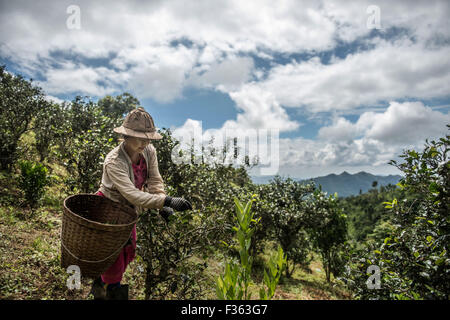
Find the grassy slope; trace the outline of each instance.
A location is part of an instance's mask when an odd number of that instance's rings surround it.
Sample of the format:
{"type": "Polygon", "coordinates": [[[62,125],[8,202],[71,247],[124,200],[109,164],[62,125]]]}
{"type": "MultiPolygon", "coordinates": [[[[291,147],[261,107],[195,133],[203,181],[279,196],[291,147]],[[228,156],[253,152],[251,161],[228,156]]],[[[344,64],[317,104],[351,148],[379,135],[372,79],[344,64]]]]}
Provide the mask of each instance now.
{"type": "MultiPolygon", "coordinates": [[[[43,206],[32,213],[18,205],[21,194],[17,187],[17,175],[9,176],[2,172],[0,178],[0,299],[92,299],[88,294],[90,289],[91,279],[82,279],[81,290],[68,290],[66,284],[69,275],[59,266],[60,260],[60,235],[62,219],[62,200],[67,196],[58,185],[54,186],[47,191],[43,206]]],[[[282,279],[275,294],[274,299],[299,299],[303,300],[316,299],[349,299],[350,295],[338,284],[327,284],[321,263],[316,258],[310,267],[310,273],[297,268],[291,279],[282,279]]],[[[144,299],[144,274],[138,270],[143,270],[139,257],[131,263],[124,276],[123,283],[130,283],[130,299],[144,299]]],[[[204,299],[216,299],[215,290],[215,280],[218,274],[223,272],[223,258],[219,256],[208,261],[208,267],[205,271],[206,285],[204,299]]],[[[255,285],[251,288],[253,299],[258,298],[258,289],[261,284],[261,279],[254,279],[255,285]]],[[[54,174],[63,175],[62,168],[55,168],[54,174]]]]}

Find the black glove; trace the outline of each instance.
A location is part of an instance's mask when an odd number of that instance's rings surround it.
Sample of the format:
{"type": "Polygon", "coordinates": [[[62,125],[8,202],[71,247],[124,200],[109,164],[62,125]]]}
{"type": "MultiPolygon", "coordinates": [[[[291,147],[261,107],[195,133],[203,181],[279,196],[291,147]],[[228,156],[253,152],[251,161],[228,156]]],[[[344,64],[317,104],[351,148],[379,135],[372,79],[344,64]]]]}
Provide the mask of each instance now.
{"type": "Polygon", "coordinates": [[[159,212],[163,219],[168,223],[169,221],[170,215],[171,217],[174,213],[173,209],[169,207],[163,207],[159,212]]]}
{"type": "Polygon", "coordinates": [[[192,210],[192,206],[190,202],[182,198],[166,196],[164,203],[164,206],[166,206],[174,209],[178,211],[192,210]]]}

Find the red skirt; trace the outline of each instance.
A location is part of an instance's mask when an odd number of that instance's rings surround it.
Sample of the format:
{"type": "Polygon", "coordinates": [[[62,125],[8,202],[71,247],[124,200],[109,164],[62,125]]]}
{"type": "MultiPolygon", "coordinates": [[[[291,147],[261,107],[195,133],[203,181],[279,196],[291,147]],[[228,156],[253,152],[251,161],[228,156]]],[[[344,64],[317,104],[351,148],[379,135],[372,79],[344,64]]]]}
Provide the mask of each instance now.
{"type": "MultiPolygon", "coordinates": [[[[127,267],[130,262],[134,260],[135,256],[136,248],[136,225],[134,225],[131,235],[131,244],[126,245],[121,251],[115,262],[104,272],[101,276],[103,282],[108,284],[120,282],[127,267]]],[[[97,195],[105,197],[105,196],[100,190],[95,194],[97,195]]]]}

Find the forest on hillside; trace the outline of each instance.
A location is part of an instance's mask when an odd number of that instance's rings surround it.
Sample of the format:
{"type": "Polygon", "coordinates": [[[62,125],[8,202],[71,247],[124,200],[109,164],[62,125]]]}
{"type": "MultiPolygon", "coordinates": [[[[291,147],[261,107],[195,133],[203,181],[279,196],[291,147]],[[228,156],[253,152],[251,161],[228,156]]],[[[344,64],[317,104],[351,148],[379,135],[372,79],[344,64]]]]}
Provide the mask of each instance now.
{"type": "MultiPolygon", "coordinates": [[[[305,291],[316,292],[307,297],[314,299],[448,299],[450,291],[449,224],[450,184],[449,135],[427,142],[421,150],[404,150],[400,161],[390,161],[404,176],[397,185],[377,187],[376,182],[369,192],[343,199],[323,192],[321,187],[275,176],[268,184],[253,184],[247,170],[255,165],[246,161],[236,167],[225,162],[227,147],[207,150],[219,155],[213,164],[204,161],[176,164],[171,159],[172,152],[179,144],[169,129],[161,128],[163,139],[152,142],[157,151],[159,168],[168,195],[184,197],[192,203],[193,210],[178,213],[166,221],[154,210],[147,210],[138,221],[138,256],[127,276],[137,289],[134,299],[303,299],[305,291]]],[[[96,192],[100,184],[104,159],[108,152],[120,143],[112,129],[121,125],[126,114],[141,105],[137,98],[126,92],[116,96],[106,96],[96,101],[79,96],[70,102],[58,103],[46,100],[44,91],[33,83],[0,67],[0,239],[0,299],[87,299],[87,292],[79,293],[69,290],[65,284],[69,275],[60,265],[60,238],[63,200],[72,194],[96,192]]],[[[199,156],[190,151],[189,157],[199,156]]]]}

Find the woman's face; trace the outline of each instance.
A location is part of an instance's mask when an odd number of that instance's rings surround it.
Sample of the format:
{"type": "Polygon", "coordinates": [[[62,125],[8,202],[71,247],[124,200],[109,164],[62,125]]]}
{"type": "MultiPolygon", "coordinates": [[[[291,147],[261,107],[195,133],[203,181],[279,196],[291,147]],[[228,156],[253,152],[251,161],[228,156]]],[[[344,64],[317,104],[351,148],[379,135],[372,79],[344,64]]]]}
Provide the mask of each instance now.
{"type": "Polygon", "coordinates": [[[125,143],[127,147],[128,148],[134,153],[140,153],[147,147],[151,140],[149,139],[140,138],[132,137],[126,137],[125,139],[125,143]]]}

